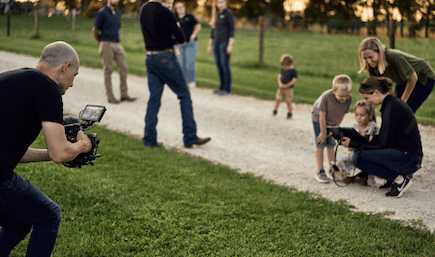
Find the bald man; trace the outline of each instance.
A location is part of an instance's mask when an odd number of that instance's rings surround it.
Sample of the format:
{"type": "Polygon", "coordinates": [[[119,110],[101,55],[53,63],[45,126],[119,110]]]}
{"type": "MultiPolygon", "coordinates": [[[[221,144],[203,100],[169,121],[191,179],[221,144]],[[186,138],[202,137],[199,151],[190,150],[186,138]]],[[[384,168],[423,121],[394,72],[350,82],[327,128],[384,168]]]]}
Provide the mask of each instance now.
{"type": "Polygon", "coordinates": [[[35,68],[26,68],[0,73],[0,227],[0,256],[8,256],[12,249],[33,229],[27,249],[27,256],[50,256],[55,244],[61,219],[61,211],[59,206],[35,186],[14,172],[15,167],[20,163],[51,161],[58,163],[63,163],[73,160],[81,153],[89,152],[93,146],[90,140],[82,131],[78,132],[78,142],[74,143],[67,141],[63,124],[63,110],[62,95],[72,86],[80,65],[79,58],[74,48],[64,42],[59,41],[47,45],[43,50],[38,63],[35,68]],[[34,149],[29,147],[39,134],[42,128],[44,134],[47,149],[34,149]]]}

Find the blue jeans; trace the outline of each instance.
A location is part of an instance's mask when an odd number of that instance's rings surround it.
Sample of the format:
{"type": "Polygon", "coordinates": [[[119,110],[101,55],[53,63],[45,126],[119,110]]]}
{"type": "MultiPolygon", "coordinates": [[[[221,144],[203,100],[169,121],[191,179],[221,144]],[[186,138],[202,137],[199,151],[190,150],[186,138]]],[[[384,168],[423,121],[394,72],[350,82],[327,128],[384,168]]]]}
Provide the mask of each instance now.
{"type": "Polygon", "coordinates": [[[187,83],[194,82],[196,82],[196,60],[198,49],[198,43],[195,39],[195,41],[190,41],[183,45],[179,46],[178,47],[180,54],[177,58],[181,67],[181,69],[184,75],[185,79],[187,83]]]}
{"type": "Polygon", "coordinates": [[[182,118],[182,131],[184,136],[183,138],[184,144],[191,144],[198,141],[196,124],[194,117],[190,93],[178,62],[173,52],[153,55],[147,55],[145,62],[147,71],[148,85],[150,93],[150,97],[148,102],[147,111],[145,118],[145,125],[143,142],[145,146],[155,146],[157,143],[157,132],[156,128],[158,120],[157,116],[161,105],[161,98],[165,83],[169,86],[169,87],[177,96],[180,101],[180,106],[182,118]]]}
{"type": "Polygon", "coordinates": [[[314,130],[316,147],[323,148],[328,147],[332,148],[335,147],[336,144],[334,139],[330,136],[326,138],[322,144],[318,144],[317,142],[317,138],[320,134],[321,130],[320,131],[320,126],[319,122],[317,122],[313,121],[313,126],[314,130]]]}
{"type": "Polygon", "coordinates": [[[417,171],[421,167],[422,157],[417,155],[403,152],[393,148],[384,148],[386,149],[366,150],[355,149],[354,155],[352,160],[356,167],[367,173],[383,178],[389,181],[393,181],[400,175],[409,175],[417,171]]]}
{"type": "MultiPolygon", "coordinates": [[[[431,93],[434,87],[435,81],[431,79],[428,79],[426,84],[424,85],[418,82],[416,84],[413,91],[410,96],[407,102],[408,105],[412,110],[415,113],[418,109],[429,96],[431,93]]],[[[406,87],[406,85],[402,85],[396,84],[395,89],[396,94],[397,92],[397,97],[401,98],[406,87]]]]}
{"type": "Polygon", "coordinates": [[[23,240],[33,227],[33,230],[29,240],[26,257],[30,256],[49,257],[53,250],[57,237],[61,219],[61,211],[59,206],[34,185],[15,173],[12,178],[5,182],[0,184],[0,257],[8,256],[11,251],[19,242],[23,240]]]}
{"type": "Polygon", "coordinates": [[[231,54],[227,54],[227,50],[228,42],[226,41],[224,42],[218,43],[214,43],[213,46],[214,56],[215,62],[217,66],[220,79],[220,86],[219,90],[224,91],[231,93],[231,82],[232,82],[230,66],[229,67],[230,55],[231,54]]]}

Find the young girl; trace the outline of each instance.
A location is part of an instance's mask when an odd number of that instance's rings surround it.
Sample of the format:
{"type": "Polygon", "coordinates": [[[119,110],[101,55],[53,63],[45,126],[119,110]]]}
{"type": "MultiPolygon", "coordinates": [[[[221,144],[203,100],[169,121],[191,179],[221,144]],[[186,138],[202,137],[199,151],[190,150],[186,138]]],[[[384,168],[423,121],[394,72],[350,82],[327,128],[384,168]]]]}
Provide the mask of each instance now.
{"type": "MultiPolygon", "coordinates": [[[[352,127],[357,131],[363,136],[368,136],[368,137],[379,134],[379,127],[376,123],[376,116],[374,108],[372,105],[364,100],[359,100],[356,104],[354,109],[355,115],[356,124],[352,127]]],[[[335,175],[336,179],[343,180],[348,183],[354,182],[356,176],[360,177],[360,185],[367,185],[368,175],[355,167],[352,161],[353,152],[348,155],[337,159],[336,163],[332,163],[335,170],[335,175]]]]}

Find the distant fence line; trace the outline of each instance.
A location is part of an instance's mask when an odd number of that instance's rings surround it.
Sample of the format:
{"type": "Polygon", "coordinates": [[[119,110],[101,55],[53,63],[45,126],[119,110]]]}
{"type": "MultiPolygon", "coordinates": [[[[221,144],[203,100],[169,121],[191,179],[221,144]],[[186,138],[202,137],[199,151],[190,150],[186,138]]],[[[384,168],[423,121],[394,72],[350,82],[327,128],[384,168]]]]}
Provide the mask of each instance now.
{"type": "MultiPolygon", "coordinates": [[[[298,32],[308,32],[326,34],[342,34],[368,36],[388,36],[388,31],[389,21],[373,21],[365,22],[356,20],[322,19],[312,20],[300,18],[294,18],[289,21],[281,19],[273,19],[270,23],[269,28],[298,32]]],[[[415,23],[404,21],[395,21],[396,28],[395,33],[395,38],[420,38],[435,39],[435,23],[431,22],[427,24],[423,23],[415,23]]],[[[245,19],[238,19],[238,27],[259,28],[259,23],[253,20],[249,21],[245,19]]]]}

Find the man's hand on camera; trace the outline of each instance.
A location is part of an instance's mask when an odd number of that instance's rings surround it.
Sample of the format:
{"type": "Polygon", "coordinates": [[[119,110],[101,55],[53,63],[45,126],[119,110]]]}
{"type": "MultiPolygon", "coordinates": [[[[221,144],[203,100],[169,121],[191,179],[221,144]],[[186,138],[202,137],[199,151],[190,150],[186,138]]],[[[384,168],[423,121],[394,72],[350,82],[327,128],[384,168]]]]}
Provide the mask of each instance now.
{"type": "Polygon", "coordinates": [[[81,152],[85,153],[89,152],[92,148],[92,143],[88,136],[82,131],[79,131],[77,134],[78,144],[79,142],[82,146],[83,151],[81,152]]]}
{"type": "Polygon", "coordinates": [[[347,137],[343,137],[341,141],[341,145],[346,146],[344,147],[349,147],[349,146],[351,139],[347,137]]]}

